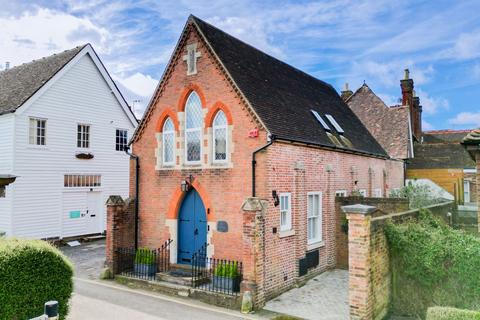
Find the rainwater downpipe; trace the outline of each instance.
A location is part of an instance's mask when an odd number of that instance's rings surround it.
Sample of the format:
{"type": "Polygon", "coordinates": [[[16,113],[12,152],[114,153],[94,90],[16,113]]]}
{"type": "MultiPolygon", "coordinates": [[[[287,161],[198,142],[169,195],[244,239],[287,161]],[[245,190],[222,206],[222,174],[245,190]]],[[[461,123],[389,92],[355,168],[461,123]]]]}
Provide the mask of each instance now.
{"type": "Polygon", "coordinates": [[[275,139],[275,135],[271,135],[270,137],[270,141],[268,143],[261,147],[255,150],[252,154],[252,197],[255,197],[256,195],[256,154],[261,151],[266,149],[267,148],[271,145],[272,145],[275,139]]]}
{"type": "Polygon", "coordinates": [[[139,157],[130,152],[130,146],[129,146],[125,149],[125,153],[135,160],[135,190],[134,211],[135,209],[134,218],[134,223],[135,227],[134,234],[134,247],[136,251],[138,248],[138,223],[139,201],[139,167],[140,169],[139,161],[139,157]]]}

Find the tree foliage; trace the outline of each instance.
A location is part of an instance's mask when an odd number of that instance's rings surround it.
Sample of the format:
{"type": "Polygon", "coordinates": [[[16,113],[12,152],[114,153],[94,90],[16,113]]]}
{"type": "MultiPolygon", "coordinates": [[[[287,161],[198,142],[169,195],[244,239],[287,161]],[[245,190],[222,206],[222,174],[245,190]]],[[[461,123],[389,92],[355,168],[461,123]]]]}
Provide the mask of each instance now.
{"type": "Polygon", "coordinates": [[[392,198],[407,198],[409,201],[409,205],[410,209],[414,209],[421,208],[438,203],[445,201],[444,199],[438,198],[435,195],[432,189],[427,185],[415,184],[409,183],[408,185],[396,190],[391,191],[390,196],[392,198]]]}

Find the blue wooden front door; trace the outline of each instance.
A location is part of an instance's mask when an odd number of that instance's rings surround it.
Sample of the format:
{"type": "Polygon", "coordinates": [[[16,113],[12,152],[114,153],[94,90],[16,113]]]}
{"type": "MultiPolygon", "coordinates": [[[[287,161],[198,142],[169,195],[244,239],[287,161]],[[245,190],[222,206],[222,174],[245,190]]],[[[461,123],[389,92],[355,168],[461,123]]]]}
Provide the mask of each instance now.
{"type": "Polygon", "coordinates": [[[205,207],[199,195],[195,190],[191,190],[187,194],[184,199],[181,206],[178,219],[178,259],[177,263],[182,264],[191,264],[192,255],[202,247],[207,242],[207,223],[205,207]]]}

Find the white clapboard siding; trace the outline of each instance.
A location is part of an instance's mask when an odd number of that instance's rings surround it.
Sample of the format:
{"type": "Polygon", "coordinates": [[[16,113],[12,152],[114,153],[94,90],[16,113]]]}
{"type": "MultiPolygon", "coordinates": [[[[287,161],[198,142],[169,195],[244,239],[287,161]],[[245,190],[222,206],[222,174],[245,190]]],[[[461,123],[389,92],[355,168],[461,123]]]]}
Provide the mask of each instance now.
{"type": "MultiPolygon", "coordinates": [[[[0,174],[11,174],[13,171],[13,156],[14,118],[14,114],[7,114],[0,116],[0,174]]],[[[6,190],[6,198],[0,198],[0,232],[5,232],[10,235],[11,215],[11,206],[13,195],[13,186],[8,186],[6,190]]]]}
{"type": "Polygon", "coordinates": [[[19,176],[16,183],[15,198],[13,205],[13,231],[15,235],[34,238],[60,237],[71,236],[82,230],[74,223],[63,222],[63,207],[67,205],[70,211],[76,210],[75,205],[79,206],[78,211],[86,202],[79,204],[78,199],[72,196],[72,204],[66,204],[63,198],[64,190],[63,180],[64,174],[100,174],[102,178],[101,192],[105,201],[110,194],[118,194],[125,198],[128,194],[129,174],[129,163],[127,154],[115,150],[115,134],[117,128],[127,129],[130,137],[133,133],[134,127],[89,55],[86,54],[24,111],[16,115],[15,150],[15,174],[19,176]],[[46,130],[46,147],[41,147],[28,145],[29,117],[37,117],[47,119],[46,130]],[[86,150],[79,150],[76,145],[77,127],[78,123],[90,125],[90,148],[86,150]],[[77,160],[75,154],[80,151],[94,154],[94,160],[77,160]],[[62,225],[68,226],[64,231],[62,225]]]}

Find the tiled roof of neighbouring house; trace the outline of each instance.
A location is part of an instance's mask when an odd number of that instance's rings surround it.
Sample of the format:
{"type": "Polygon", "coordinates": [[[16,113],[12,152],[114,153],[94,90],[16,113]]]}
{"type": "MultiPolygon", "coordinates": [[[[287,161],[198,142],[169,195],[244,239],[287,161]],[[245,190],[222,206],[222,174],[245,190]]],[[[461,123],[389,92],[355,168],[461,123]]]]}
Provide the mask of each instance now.
{"type": "MultiPolygon", "coordinates": [[[[270,133],[281,139],[334,148],[339,148],[329,137],[316,118],[312,115],[311,110],[315,110],[325,119],[326,114],[332,115],[344,130],[344,136],[351,141],[351,147],[342,144],[341,148],[379,156],[387,157],[387,153],[369,132],[358,118],[343,101],[332,86],[301,71],[243,42],[207,23],[195,17],[191,16],[189,20],[195,23],[233,80],[267,128],[270,133]]],[[[332,131],[338,138],[338,132],[332,131]]]]}
{"type": "Polygon", "coordinates": [[[27,63],[0,72],[0,115],[13,112],[23,104],[70,61],[74,57],[87,45],[83,45],[72,49],[27,63]]]}
{"type": "Polygon", "coordinates": [[[462,140],[471,130],[460,130],[456,131],[452,130],[444,130],[440,131],[423,132],[423,143],[416,143],[414,146],[415,158],[410,160],[407,166],[410,169],[440,169],[455,168],[460,169],[471,168],[475,168],[475,163],[470,156],[468,152],[461,143],[462,140]]]}
{"type": "Polygon", "coordinates": [[[407,159],[409,155],[410,142],[411,136],[409,128],[409,110],[407,106],[393,107],[389,107],[364,83],[354,94],[347,99],[347,104],[360,119],[370,132],[387,152],[392,158],[401,159],[407,159]]]}

